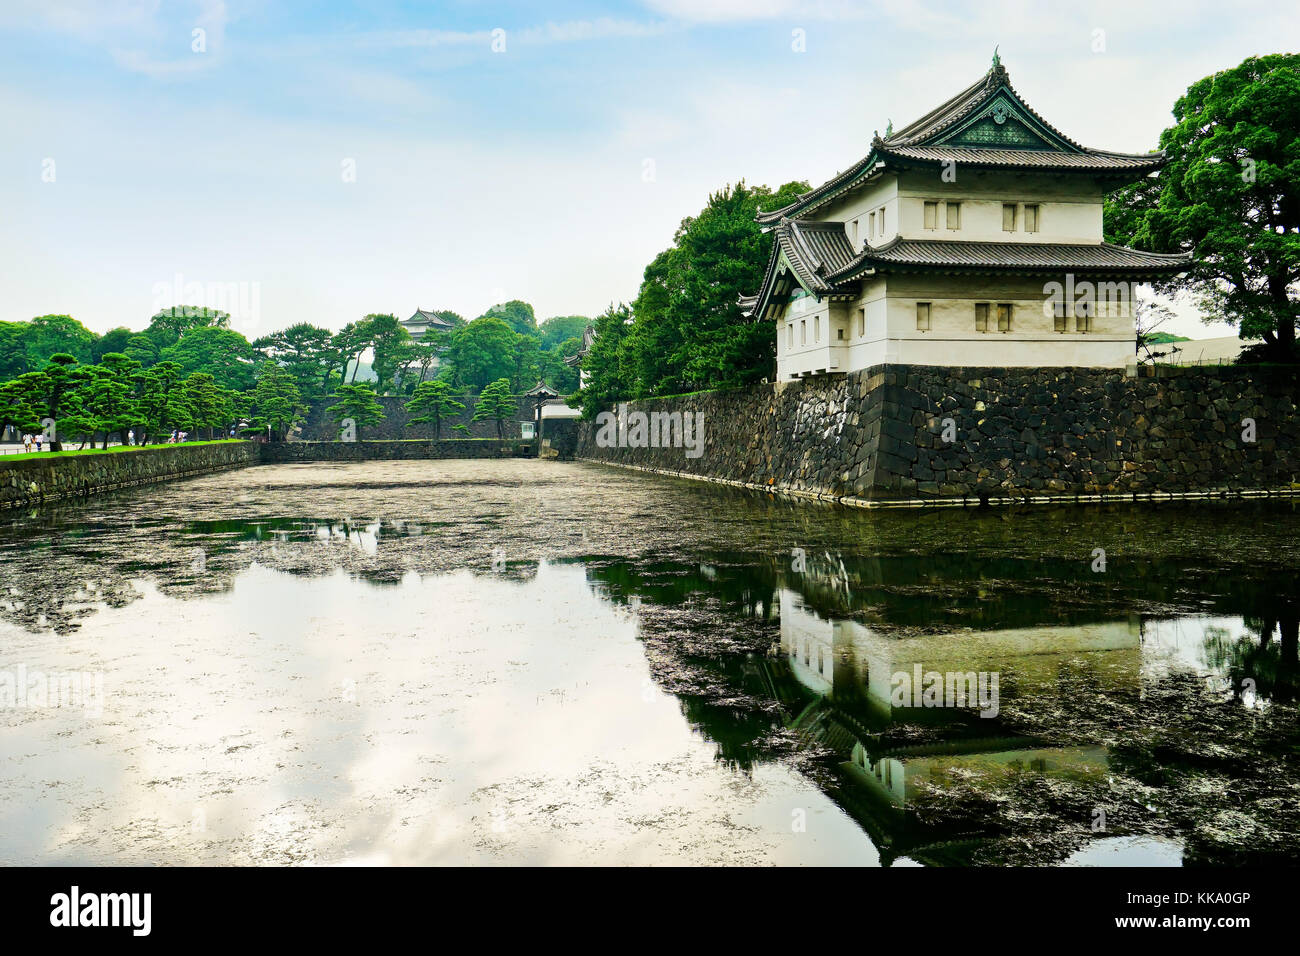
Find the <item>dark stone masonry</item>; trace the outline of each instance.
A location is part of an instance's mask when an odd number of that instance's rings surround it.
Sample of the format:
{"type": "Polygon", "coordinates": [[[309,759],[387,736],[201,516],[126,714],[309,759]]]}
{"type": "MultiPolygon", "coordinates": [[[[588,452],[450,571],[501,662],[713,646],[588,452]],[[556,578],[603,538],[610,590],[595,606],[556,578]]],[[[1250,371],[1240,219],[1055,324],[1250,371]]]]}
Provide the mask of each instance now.
{"type": "Polygon", "coordinates": [[[125,487],[209,473],[229,468],[257,464],[261,459],[261,445],[240,441],[208,444],[159,445],[124,451],[81,455],[70,454],[53,457],[0,459],[0,508],[26,505],[105,492],[125,487]]]}
{"type": "Polygon", "coordinates": [[[1290,490],[1300,473],[1300,386],[1293,370],[1252,367],[1143,367],[1133,379],[1122,370],[974,368],[892,365],[794,382],[631,403],[630,411],[704,413],[704,454],[692,459],[682,447],[637,448],[599,447],[596,422],[583,422],[576,455],[580,458],[762,488],[859,502],[935,498],[995,499],[1058,496],[1211,493],[1290,490]]]}
{"type": "MultiPolygon", "coordinates": [[[[390,396],[379,396],[376,401],[384,408],[385,418],[378,424],[361,428],[357,437],[364,440],[400,440],[419,439],[432,440],[432,426],[426,425],[407,426],[412,414],[404,407],[409,398],[390,396]]],[[[461,400],[467,407],[442,421],[441,434],[443,439],[464,438],[497,438],[496,421],[472,421],[477,401],[476,396],[461,400]],[[469,431],[459,432],[453,430],[456,425],[465,425],[469,431]]],[[[340,438],[340,425],[328,416],[327,409],[338,401],[331,398],[312,403],[304,421],[294,437],[306,441],[331,441],[340,438]]],[[[503,432],[505,439],[521,437],[519,422],[534,422],[534,408],[524,399],[517,399],[517,413],[504,423],[503,432]]]]}
{"type": "Polygon", "coordinates": [[[132,486],[211,473],[228,468],[280,462],[334,462],[413,459],[485,459],[533,455],[533,442],[489,439],[456,439],[434,442],[426,440],[392,441],[260,443],[244,441],[209,444],[158,445],[124,451],[92,454],[63,454],[56,457],[28,458],[0,456],[0,508],[31,505],[67,498],[83,497],[132,486]]]}
{"type": "Polygon", "coordinates": [[[261,463],[298,462],[331,462],[426,459],[478,459],[527,456],[532,454],[532,443],[518,440],[474,439],[446,439],[436,442],[427,440],[338,442],[334,441],[311,441],[262,444],[261,463]]]}

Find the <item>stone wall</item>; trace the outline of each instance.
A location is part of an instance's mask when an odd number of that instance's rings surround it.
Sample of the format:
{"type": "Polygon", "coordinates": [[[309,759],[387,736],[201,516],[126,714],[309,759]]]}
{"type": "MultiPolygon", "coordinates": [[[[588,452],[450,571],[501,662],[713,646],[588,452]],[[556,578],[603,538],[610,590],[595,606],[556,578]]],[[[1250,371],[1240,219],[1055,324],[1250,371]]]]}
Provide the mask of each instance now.
{"type": "Polygon", "coordinates": [[[269,443],[261,446],[261,461],[265,463],[296,462],[333,462],[414,459],[473,459],[532,456],[534,443],[516,440],[499,441],[494,439],[446,439],[436,442],[426,440],[341,442],[337,441],[269,443]]]}
{"type": "MultiPolygon", "coordinates": [[[[384,407],[385,419],[377,425],[360,428],[358,437],[367,440],[431,439],[432,431],[429,425],[406,426],[412,416],[404,407],[409,398],[394,396],[381,396],[376,400],[384,407]]],[[[453,417],[444,420],[441,427],[443,438],[497,438],[496,421],[472,422],[477,397],[461,399],[467,407],[453,417]],[[453,426],[460,424],[468,426],[469,431],[465,433],[453,432],[453,426]]],[[[295,436],[307,441],[325,441],[338,440],[339,427],[325,412],[338,401],[332,398],[311,403],[306,419],[295,436]]],[[[508,421],[503,424],[503,434],[506,439],[517,439],[522,436],[518,422],[534,422],[534,410],[527,400],[519,398],[513,424],[508,421]]]]}
{"type": "Polygon", "coordinates": [[[552,418],[542,420],[541,424],[539,457],[569,460],[574,457],[578,442],[580,423],[575,419],[564,419],[552,418]]]}
{"type": "Polygon", "coordinates": [[[65,454],[40,458],[0,457],[0,507],[10,507],[99,493],[119,488],[208,473],[226,468],[246,466],[260,461],[260,447],[254,443],[241,441],[212,444],[161,445],[122,451],[85,454],[65,454]]]}
{"type": "Polygon", "coordinates": [[[600,448],[595,422],[582,424],[577,457],[755,487],[858,501],[939,498],[1004,498],[1287,490],[1300,475],[1300,385],[1293,371],[1255,367],[1144,368],[1132,379],[1123,370],[971,368],[887,365],[845,375],[821,376],[790,383],[632,403],[631,411],[703,413],[705,440],[701,457],[689,457],[684,448],[600,448]],[[1244,439],[1244,419],[1254,420],[1254,441],[1244,439]]]}

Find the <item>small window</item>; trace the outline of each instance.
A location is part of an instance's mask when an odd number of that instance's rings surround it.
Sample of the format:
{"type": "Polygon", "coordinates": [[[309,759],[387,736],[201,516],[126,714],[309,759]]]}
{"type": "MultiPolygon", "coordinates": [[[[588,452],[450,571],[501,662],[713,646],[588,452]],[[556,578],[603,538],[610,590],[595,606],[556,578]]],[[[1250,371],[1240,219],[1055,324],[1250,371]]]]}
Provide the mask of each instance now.
{"type": "Polygon", "coordinates": [[[820,316],[814,317],[814,342],[820,342],[820,316]]]}
{"type": "Polygon", "coordinates": [[[1009,332],[1012,328],[1012,304],[1001,303],[997,307],[997,323],[999,332],[1009,332]]]}
{"type": "Polygon", "coordinates": [[[1035,204],[1033,205],[1025,205],[1024,210],[1024,227],[1026,232],[1031,233],[1035,233],[1039,231],[1039,205],[1035,204]]]}
{"type": "Polygon", "coordinates": [[[884,236],[886,231],[885,218],[886,212],[885,207],[881,207],[878,212],[879,235],[884,236]]]}
{"type": "Polygon", "coordinates": [[[1004,232],[1016,232],[1017,208],[1015,204],[1003,204],[1002,211],[1002,227],[1004,232]]]}
{"type": "Polygon", "coordinates": [[[842,328],[837,328],[837,340],[843,340],[845,337],[845,330],[842,328]]]}
{"type": "Polygon", "coordinates": [[[928,230],[937,230],[938,202],[926,201],[924,204],[924,228],[928,230]]]}
{"type": "Polygon", "coordinates": [[[876,231],[876,212],[870,212],[868,218],[868,229],[869,235],[875,235],[876,231]]]}
{"type": "Polygon", "coordinates": [[[975,303],[975,327],[977,332],[988,332],[990,303],[975,303]]]}
{"type": "Polygon", "coordinates": [[[918,302],[916,306],[916,324],[917,330],[924,331],[929,331],[931,327],[931,303],[926,303],[918,302]]]}
{"type": "Polygon", "coordinates": [[[859,232],[859,220],[855,219],[850,224],[850,236],[853,247],[856,248],[858,244],[859,232]]]}
{"type": "Polygon", "coordinates": [[[794,327],[793,323],[789,323],[787,327],[788,331],[787,342],[787,348],[793,348],[794,344],[794,327]]]}
{"type": "Polygon", "coordinates": [[[1068,331],[1067,324],[1066,304],[1062,299],[1058,299],[1053,302],[1053,315],[1054,331],[1062,333],[1068,331]]]}
{"type": "Polygon", "coordinates": [[[866,333],[865,312],[865,308],[860,308],[858,311],[858,335],[864,338],[866,333]]]}
{"type": "Polygon", "coordinates": [[[960,230],[961,207],[961,203],[948,202],[946,205],[946,225],[949,230],[960,230]]]}
{"type": "Polygon", "coordinates": [[[806,319],[800,321],[800,345],[806,345],[807,341],[807,323],[806,319]]]}
{"type": "Polygon", "coordinates": [[[1092,310],[1088,300],[1085,299],[1075,305],[1075,328],[1076,332],[1088,332],[1091,328],[1091,314],[1092,310]]]}

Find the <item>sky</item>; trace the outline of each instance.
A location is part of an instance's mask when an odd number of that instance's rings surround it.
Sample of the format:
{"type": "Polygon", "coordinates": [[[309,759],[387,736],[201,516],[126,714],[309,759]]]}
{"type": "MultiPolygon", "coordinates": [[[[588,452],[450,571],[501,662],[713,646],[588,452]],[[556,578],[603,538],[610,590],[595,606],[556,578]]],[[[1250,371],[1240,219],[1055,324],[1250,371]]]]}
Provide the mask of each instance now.
{"type": "MultiPolygon", "coordinates": [[[[911,121],[985,73],[996,45],[1018,91],[1047,121],[1088,146],[1132,152],[1155,148],[1175,100],[1192,81],[1254,55],[1300,48],[1295,3],[1115,0],[1091,3],[787,0],[648,0],[618,4],[562,0],[524,3],[274,2],[264,0],[0,0],[0,320],[67,313],[100,333],[119,324],[141,329],[156,310],[176,304],[224,304],[249,339],[303,320],[334,329],[369,313],[449,308],[471,319],[495,302],[522,298],[547,316],[596,313],[635,297],[644,268],[715,189],[742,179],[751,184],[820,183],[867,154],[873,132],[911,121]]],[[[1168,330],[1201,338],[1231,331],[1202,324],[1188,304],[1168,330]]]]}

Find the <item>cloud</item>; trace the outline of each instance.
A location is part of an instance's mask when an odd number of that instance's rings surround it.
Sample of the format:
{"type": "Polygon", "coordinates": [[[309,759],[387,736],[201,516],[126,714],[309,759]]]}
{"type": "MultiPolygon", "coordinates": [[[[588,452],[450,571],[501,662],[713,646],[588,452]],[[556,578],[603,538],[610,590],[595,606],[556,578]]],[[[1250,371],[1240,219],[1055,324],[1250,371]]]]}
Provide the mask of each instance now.
{"type": "Polygon", "coordinates": [[[8,27],[51,29],[58,32],[90,37],[109,31],[127,28],[146,28],[151,24],[158,11],[158,0],[11,0],[0,8],[0,25],[8,27]]]}
{"type": "MultiPolygon", "coordinates": [[[[215,66],[222,57],[228,14],[224,0],[202,0],[192,24],[183,35],[188,41],[185,55],[179,58],[160,58],[137,49],[112,48],[111,54],[115,62],[122,68],[154,77],[161,77],[200,72],[215,66]]],[[[165,32],[167,48],[174,49],[179,45],[178,36],[182,36],[182,27],[175,27],[165,32]]]]}
{"type": "Polygon", "coordinates": [[[669,32],[673,27],[666,23],[599,18],[592,20],[553,22],[517,29],[504,26],[496,26],[474,31],[454,31],[423,29],[365,32],[320,40],[329,47],[347,46],[369,50],[479,46],[486,50],[490,49],[494,40],[503,35],[508,50],[511,44],[535,46],[616,38],[650,37],[669,32]]]}
{"type": "Polygon", "coordinates": [[[827,20],[864,19],[873,14],[866,4],[844,0],[646,0],[646,6],[657,13],[676,20],[692,22],[717,23],[785,18],[811,20],[827,20]]]}

